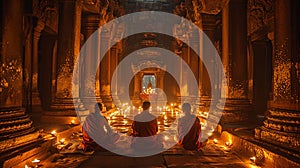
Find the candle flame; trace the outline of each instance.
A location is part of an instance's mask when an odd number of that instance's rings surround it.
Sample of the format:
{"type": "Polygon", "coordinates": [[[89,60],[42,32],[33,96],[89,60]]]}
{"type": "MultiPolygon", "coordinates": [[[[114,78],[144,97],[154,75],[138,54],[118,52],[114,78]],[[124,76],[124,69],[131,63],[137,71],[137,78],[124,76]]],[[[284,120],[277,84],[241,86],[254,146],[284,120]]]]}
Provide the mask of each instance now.
{"type": "Polygon", "coordinates": [[[250,161],[253,163],[255,163],[256,159],[256,157],[254,156],[252,157],[250,157],[250,161]]]}
{"type": "Polygon", "coordinates": [[[39,163],[40,161],[41,160],[35,159],[31,162],[34,163],[39,163]]]}
{"type": "Polygon", "coordinates": [[[219,142],[217,141],[219,140],[215,139],[212,141],[216,144],[219,142]]]}
{"type": "Polygon", "coordinates": [[[54,130],[50,133],[55,136],[57,134],[56,130],[54,130]]]}

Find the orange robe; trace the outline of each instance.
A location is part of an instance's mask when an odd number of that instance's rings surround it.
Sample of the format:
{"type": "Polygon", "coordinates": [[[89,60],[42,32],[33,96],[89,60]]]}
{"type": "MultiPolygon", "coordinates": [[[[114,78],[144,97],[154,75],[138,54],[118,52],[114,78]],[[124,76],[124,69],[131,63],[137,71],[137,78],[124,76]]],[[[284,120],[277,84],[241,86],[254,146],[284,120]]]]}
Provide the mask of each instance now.
{"type": "Polygon", "coordinates": [[[132,135],[135,137],[147,137],[151,138],[144,139],[140,138],[133,141],[131,146],[135,149],[137,150],[141,149],[145,149],[149,150],[163,147],[162,144],[157,143],[156,139],[155,137],[150,137],[155,135],[156,135],[158,131],[158,127],[157,120],[155,116],[149,113],[149,111],[144,111],[136,116],[135,115],[134,121],[132,125],[133,133],[132,135]]]}
{"type": "Polygon", "coordinates": [[[119,138],[118,134],[113,134],[113,132],[109,125],[108,126],[107,120],[104,116],[100,116],[100,114],[96,112],[97,113],[92,113],[88,116],[87,117],[82,127],[83,135],[83,140],[81,144],[81,145],[84,150],[90,151],[92,150],[99,151],[106,150],[98,144],[92,139],[90,135],[94,135],[92,137],[102,141],[103,142],[105,142],[105,144],[114,145],[114,142],[119,138]]]}
{"type": "Polygon", "coordinates": [[[201,128],[200,121],[197,116],[192,115],[188,115],[179,119],[178,123],[179,145],[181,145],[184,149],[189,150],[194,150],[199,151],[201,143],[200,142],[201,128]],[[195,122],[192,124],[193,120],[195,122]]]}

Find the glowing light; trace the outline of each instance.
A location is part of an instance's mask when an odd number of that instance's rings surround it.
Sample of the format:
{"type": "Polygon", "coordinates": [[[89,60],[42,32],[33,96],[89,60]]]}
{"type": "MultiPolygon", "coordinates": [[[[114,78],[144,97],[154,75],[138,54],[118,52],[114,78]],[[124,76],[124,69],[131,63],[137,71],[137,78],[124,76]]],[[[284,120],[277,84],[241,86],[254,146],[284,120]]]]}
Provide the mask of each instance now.
{"type": "Polygon", "coordinates": [[[64,144],[65,140],[64,138],[59,141],[61,142],[59,143],[64,144]]]}
{"type": "Polygon", "coordinates": [[[29,168],[28,165],[25,165],[25,168],[29,168]]]}
{"type": "Polygon", "coordinates": [[[219,142],[217,141],[219,140],[215,139],[212,141],[216,144],[219,142]]]}
{"type": "Polygon", "coordinates": [[[165,141],[169,140],[169,137],[168,136],[164,136],[164,140],[167,140],[165,141]]]}
{"type": "Polygon", "coordinates": [[[36,159],[35,159],[31,162],[34,163],[40,163],[40,160],[36,159]]]}
{"type": "Polygon", "coordinates": [[[231,146],[233,145],[231,143],[227,141],[226,143],[225,141],[225,145],[230,147],[231,146]]]}
{"type": "Polygon", "coordinates": [[[256,162],[256,157],[254,156],[252,157],[250,157],[250,159],[251,163],[255,164],[256,162]]]}
{"type": "Polygon", "coordinates": [[[105,126],[103,126],[103,130],[107,133],[108,132],[105,126]]]}
{"type": "Polygon", "coordinates": [[[72,119],[71,124],[75,124],[75,120],[73,120],[72,119]]]}
{"type": "Polygon", "coordinates": [[[56,136],[57,133],[56,130],[54,130],[50,133],[54,136],[56,136]]]}
{"type": "Polygon", "coordinates": [[[159,122],[158,120],[157,124],[161,124],[160,120],[159,122]]]}

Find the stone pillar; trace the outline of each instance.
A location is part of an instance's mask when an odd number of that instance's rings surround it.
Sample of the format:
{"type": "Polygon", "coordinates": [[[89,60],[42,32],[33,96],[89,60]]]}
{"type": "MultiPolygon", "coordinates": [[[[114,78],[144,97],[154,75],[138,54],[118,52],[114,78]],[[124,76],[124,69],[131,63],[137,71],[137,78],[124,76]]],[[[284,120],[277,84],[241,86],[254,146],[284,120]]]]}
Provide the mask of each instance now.
{"type": "Polygon", "coordinates": [[[136,73],[133,79],[134,80],[133,83],[133,94],[132,101],[133,105],[137,106],[137,107],[141,105],[142,101],[141,103],[140,93],[142,92],[142,88],[141,86],[142,82],[143,74],[142,72],[137,72],[139,73],[136,73]]]}
{"type": "Polygon", "coordinates": [[[81,17],[81,6],[79,1],[62,0],[60,1],[59,22],[58,45],[57,70],[56,88],[54,96],[56,96],[52,98],[52,102],[51,109],[59,111],[64,110],[64,112],[59,112],[63,115],[75,115],[74,109],[73,98],[79,98],[79,83],[75,84],[75,87],[77,94],[73,96],[72,85],[72,81],[74,65],[80,50],[80,39],[81,17]]]}
{"type": "Polygon", "coordinates": [[[232,0],[224,6],[222,16],[222,25],[223,23],[222,32],[222,40],[223,44],[222,49],[222,60],[225,71],[226,76],[227,86],[221,86],[226,88],[226,95],[223,93],[220,101],[226,101],[224,109],[220,109],[223,113],[221,120],[224,123],[236,123],[244,121],[248,119],[248,114],[251,110],[251,108],[247,92],[248,94],[247,52],[247,14],[246,16],[247,8],[247,0],[232,0]]]}
{"type": "MultiPolygon", "coordinates": [[[[215,50],[212,45],[213,44],[215,40],[216,16],[212,14],[203,14],[205,13],[201,14],[202,20],[202,29],[203,31],[210,41],[205,40],[204,41],[202,36],[202,40],[201,47],[202,48],[200,58],[204,59],[205,56],[208,60],[207,62],[210,64],[214,64],[214,62],[213,58],[215,57],[216,53],[214,52],[215,50]],[[210,42],[212,43],[211,45],[210,42]]],[[[204,64],[201,60],[200,63],[200,68],[201,66],[200,73],[200,77],[201,81],[200,82],[201,86],[200,99],[200,106],[201,110],[208,111],[209,111],[210,105],[213,100],[211,99],[215,99],[217,98],[212,98],[212,89],[213,89],[211,85],[215,83],[214,80],[214,76],[209,76],[207,69],[206,69],[204,64]]],[[[208,66],[214,67],[211,65],[205,65],[208,66]]]]}
{"type": "Polygon", "coordinates": [[[0,147],[0,153],[9,149],[18,147],[26,142],[37,138],[37,136],[26,137],[25,135],[33,131],[32,122],[26,113],[24,107],[22,106],[23,88],[23,79],[22,81],[23,73],[23,48],[22,44],[23,42],[22,21],[23,11],[23,0],[12,0],[10,1],[2,1],[1,28],[1,32],[0,69],[0,140],[1,138],[0,147]]]}
{"type": "Polygon", "coordinates": [[[297,43],[293,38],[299,29],[299,24],[296,23],[296,18],[294,21],[294,26],[298,26],[296,29],[292,27],[291,15],[296,9],[291,5],[293,1],[279,0],[275,0],[275,19],[274,44],[275,52],[273,56],[273,88],[272,99],[269,103],[269,107],[267,117],[262,126],[255,130],[255,136],[256,138],[282,146],[292,148],[293,150],[300,151],[300,126],[299,128],[300,118],[299,87],[300,83],[299,68],[299,49],[298,53],[292,51],[292,47],[299,47],[293,44],[297,43]]]}
{"type": "MultiPolygon", "coordinates": [[[[104,105],[109,109],[112,108],[112,104],[111,85],[111,70],[110,72],[111,66],[111,52],[109,49],[108,52],[103,54],[104,56],[101,62],[100,67],[100,95],[104,105]]],[[[110,44],[111,40],[111,34],[109,30],[102,30],[102,32],[100,32],[101,39],[100,44],[102,46],[107,46],[110,44]]],[[[106,51],[104,51],[100,49],[100,52],[102,53],[106,51]]]]}
{"type": "Polygon", "coordinates": [[[45,23],[39,19],[38,19],[36,27],[34,28],[33,37],[32,62],[32,68],[31,87],[31,102],[30,102],[33,111],[40,111],[41,109],[41,102],[38,87],[38,56],[39,44],[41,33],[44,29],[45,25],[45,23]]]}
{"type": "MultiPolygon", "coordinates": [[[[99,74],[94,75],[90,73],[92,71],[98,67],[99,67],[98,62],[98,55],[100,48],[99,49],[98,32],[95,31],[97,31],[99,27],[100,19],[100,15],[98,14],[84,13],[82,19],[82,31],[84,35],[85,39],[85,49],[84,53],[91,56],[84,57],[84,64],[82,68],[80,69],[82,70],[81,75],[85,76],[88,81],[88,84],[86,83],[87,81],[82,81],[81,86],[81,96],[80,96],[83,102],[92,101],[96,100],[94,99],[96,98],[92,97],[93,93],[94,93],[98,102],[101,102],[100,94],[100,88],[97,84],[99,85],[99,74]],[[94,38],[89,39],[89,38],[92,34],[94,38]],[[88,41],[89,44],[87,44],[87,39],[88,41]],[[98,34],[93,34],[95,32],[98,34]],[[96,87],[95,86],[96,83],[96,87]]],[[[93,103],[84,103],[86,108],[91,109],[95,108],[93,104],[93,103]],[[91,106],[92,105],[93,107],[87,107],[87,105],[91,106]]]]}

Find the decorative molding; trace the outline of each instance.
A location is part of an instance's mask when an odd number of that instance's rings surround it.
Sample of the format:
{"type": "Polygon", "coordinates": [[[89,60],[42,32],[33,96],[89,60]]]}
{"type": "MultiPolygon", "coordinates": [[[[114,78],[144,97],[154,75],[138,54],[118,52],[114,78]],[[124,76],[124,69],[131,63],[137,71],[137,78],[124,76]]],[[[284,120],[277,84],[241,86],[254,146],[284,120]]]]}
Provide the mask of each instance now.
{"type": "Polygon", "coordinates": [[[58,13],[59,6],[58,1],[50,0],[34,0],[33,3],[33,16],[37,17],[40,21],[44,22],[46,26],[50,28],[51,33],[57,33],[58,31],[58,21],[59,11],[58,13]]]}
{"type": "Polygon", "coordinates": [[[249,35],[269,25],[270,19],[271,21],[273,17],[274,19],[274,0],[249,0],[248,3],[248,33],[249,35]]]}

